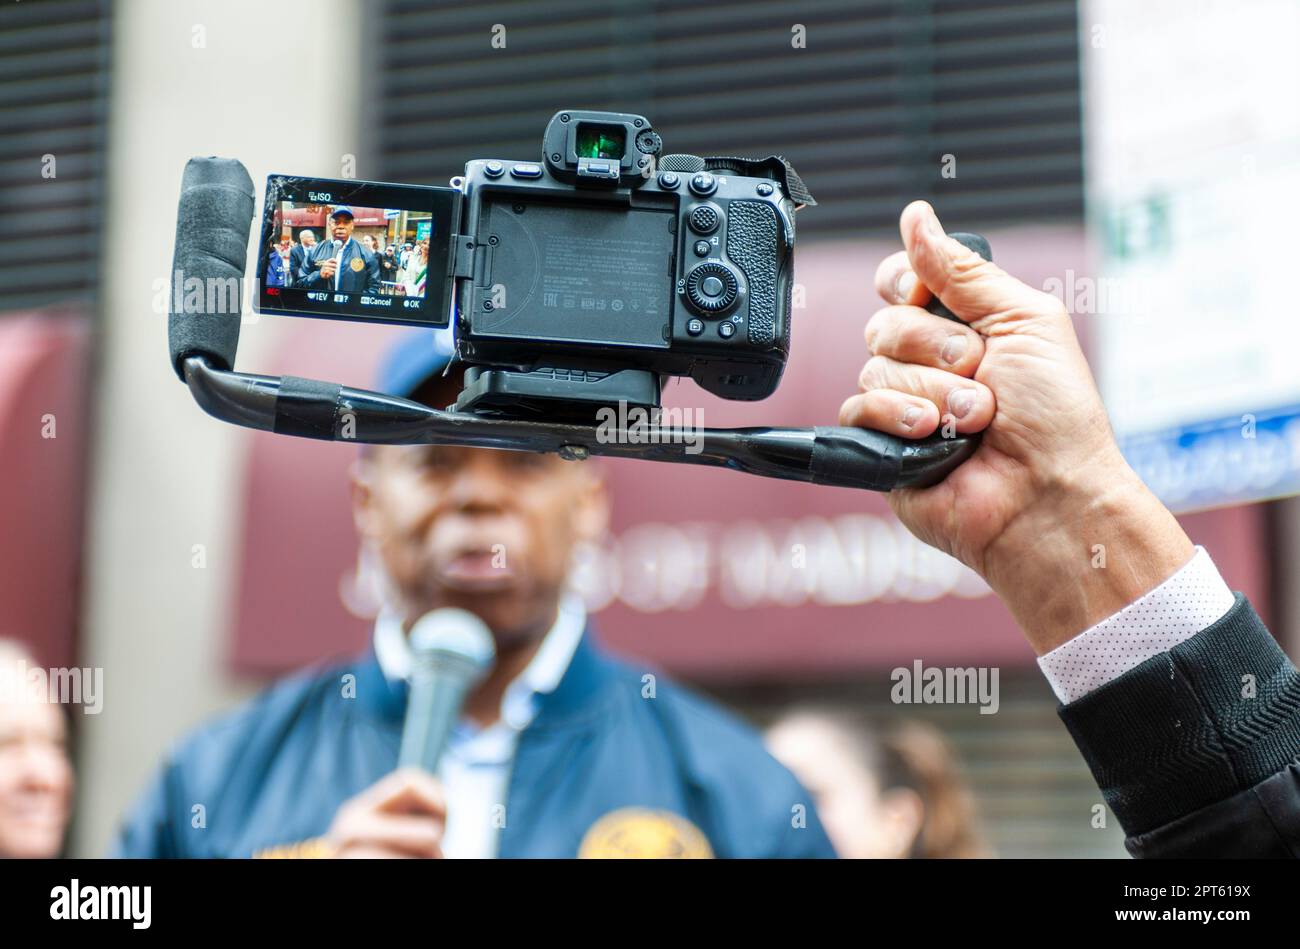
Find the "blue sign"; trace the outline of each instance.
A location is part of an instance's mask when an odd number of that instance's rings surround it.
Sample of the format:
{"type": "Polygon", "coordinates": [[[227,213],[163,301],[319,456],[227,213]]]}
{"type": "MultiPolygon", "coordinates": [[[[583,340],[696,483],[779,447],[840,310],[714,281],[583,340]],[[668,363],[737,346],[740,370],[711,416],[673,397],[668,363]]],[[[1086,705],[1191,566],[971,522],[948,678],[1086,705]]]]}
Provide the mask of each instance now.
{"type": "Polygon", "coordinates": [[[1166,505],[1177,511],[1249,501],[1300,493],[1300,404],[1147,433],[1135,434],[1120,439],[1121,450],[1138,475],[1166,505]]]}

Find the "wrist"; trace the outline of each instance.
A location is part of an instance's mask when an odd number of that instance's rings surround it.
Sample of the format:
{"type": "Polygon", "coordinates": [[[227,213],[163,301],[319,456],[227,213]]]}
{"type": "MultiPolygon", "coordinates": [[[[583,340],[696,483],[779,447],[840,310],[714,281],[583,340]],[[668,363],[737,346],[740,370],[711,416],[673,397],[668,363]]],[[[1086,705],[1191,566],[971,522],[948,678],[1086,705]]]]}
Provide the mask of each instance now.
{"type": "Polygon", "coordinates": [[[1120,458],[1055,479],[986,552],[985,578],[1010,610],[1034,649],[1040,656],[1128,605],[1166,580],[1190,559],[1195,548],[1173,516],[1120,458]]]}

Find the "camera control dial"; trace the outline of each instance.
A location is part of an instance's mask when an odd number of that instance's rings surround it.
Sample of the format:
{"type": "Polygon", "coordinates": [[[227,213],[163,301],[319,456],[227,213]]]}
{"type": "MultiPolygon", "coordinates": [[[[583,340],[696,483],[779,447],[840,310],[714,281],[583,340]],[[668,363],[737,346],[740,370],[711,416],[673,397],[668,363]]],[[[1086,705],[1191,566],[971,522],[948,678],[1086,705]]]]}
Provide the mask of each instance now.
{"type": "Polygon", "coordinates": [[[694,268],[687,276],[685,291],[691,308],[703,315],[718,315],[734,305],[739,294],[738,281],[734,272],[728,267],[720,263],[712,262],[705,262],[694,268]]]}

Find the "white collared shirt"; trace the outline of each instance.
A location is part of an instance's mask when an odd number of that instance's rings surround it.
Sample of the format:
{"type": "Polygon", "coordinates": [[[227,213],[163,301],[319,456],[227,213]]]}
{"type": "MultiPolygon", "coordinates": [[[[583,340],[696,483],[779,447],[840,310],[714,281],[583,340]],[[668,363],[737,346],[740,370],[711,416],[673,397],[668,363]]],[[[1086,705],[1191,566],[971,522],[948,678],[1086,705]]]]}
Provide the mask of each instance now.
{"type": "Polygon", "coordinates": [[[334,285],[334,290],[338,291],[340,284],[343,259],[347,252],[349,245],[354,241],[350,237],[341,247],[336,250],[335,257],[339,263],[335,270],[334,285]]]}
{"type": "Polygon", "coordinates": [[[1069,704],[1162,652],[1169,650],[1220,620],[1234,606],[1235,598],[1206,551],[1198,546],[1189,562],[1161,584],[1121,610],[1038,658],[1038,663],[1061,703],[1069,704]]]}
{"type": "MultiPolygon", "coordinates": [[[[483,729],[464,717],[453,730],[437,771],[447,796],[447,822],[442,843],[443,855],[449,858],[488,858],[497,856],[500,829],[509,819],[505,800],[519,734],[533,721],[539,709],[539,696],[553,692],[568,669],[586,626],[586,613],[580,598],[572,595],[562,599],[554,626],[548,631],[528,666],[504,689],[499,720],[483,729]]],[[[377,617],[374,633],[374,646],[379,667],[391,682],[409,677],[412,656],[399,616],[386,612],[377,617]]]]}

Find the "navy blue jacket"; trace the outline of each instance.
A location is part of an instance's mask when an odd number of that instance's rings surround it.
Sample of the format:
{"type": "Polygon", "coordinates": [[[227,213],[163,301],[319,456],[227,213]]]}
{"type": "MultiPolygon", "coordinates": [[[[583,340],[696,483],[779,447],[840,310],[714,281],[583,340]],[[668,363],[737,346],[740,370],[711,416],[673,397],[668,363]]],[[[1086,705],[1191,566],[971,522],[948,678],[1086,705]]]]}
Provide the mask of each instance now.
{"type": "MultiPolygon", "coordinates": [[[[654,698],[642,698],[644,672],[604,655],[585,635],[556,691],[542,697],[535,721],[521,733],[508,789],[498,854],[503,857],[574,857],[592,825],[614,812],[636,807],[677,815],[701,831],[718,857],[834,857],[808,795],[787,770],[767,754],[756,734],[728,713],[663,678],[656,677],[654,698]]],[[[323,835],[341,804],[395,769],[406,701],[406,683],[389,683],[371,651],[352,662],[287,678],[239,710],[192,734],[165,762],[126,822],[117,847],[118,855],[134,857],[239,857],[323,835]],[[353,682],[355,697],[343,697],[353,682]]]]}
{"type": "Polygon", "coordinates": [[[316,291],[337,289],[339,292],[377,294],[380,289],[380,270],[378,257],[353,237],[344,246],[339,266],[338,285],[336,289],[332,280],[324,280],[321,275],[320,267],[336,253],[332,240],[318,242],[302,265],[301,271],[295,275],[297,285],[316,291]]]}

